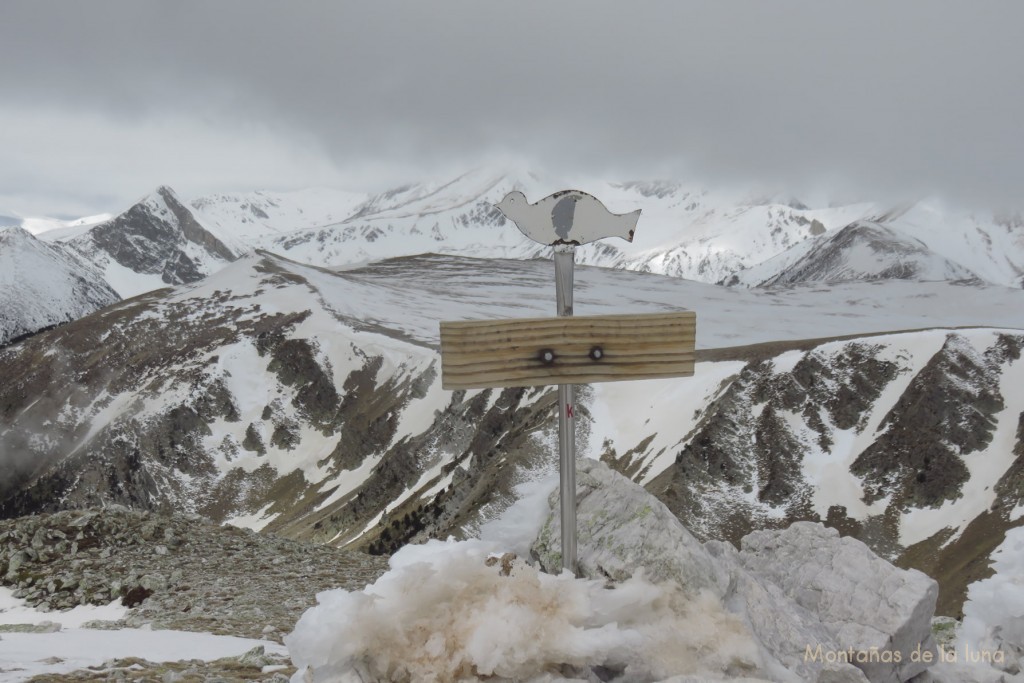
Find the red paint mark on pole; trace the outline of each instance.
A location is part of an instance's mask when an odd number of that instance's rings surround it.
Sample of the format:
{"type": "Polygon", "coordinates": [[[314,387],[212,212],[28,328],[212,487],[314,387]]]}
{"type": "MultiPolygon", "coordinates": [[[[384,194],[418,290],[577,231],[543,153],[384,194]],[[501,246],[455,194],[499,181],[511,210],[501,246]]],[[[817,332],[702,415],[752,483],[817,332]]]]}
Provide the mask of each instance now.
{"type": "Polygon", "coordinates": [[[567,418],[574,418],[574,409],[572,404],[566,404],[566,414],[567,418]]]}

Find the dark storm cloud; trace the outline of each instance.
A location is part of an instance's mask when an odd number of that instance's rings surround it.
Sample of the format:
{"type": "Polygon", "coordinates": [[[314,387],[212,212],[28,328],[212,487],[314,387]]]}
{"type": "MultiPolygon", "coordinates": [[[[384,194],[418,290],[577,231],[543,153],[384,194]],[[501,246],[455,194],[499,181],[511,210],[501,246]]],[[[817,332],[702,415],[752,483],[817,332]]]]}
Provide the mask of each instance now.
{"type": "MultiPolygon", "coordinates": [[[[283,149],[302,147],[308,155],[322,154],[351,178],[363,168],[427,173],[504,154],[519,155],[556,170],[642,176],[684,174],[711,182],[764,182],[797,188],[818,184],[873,196],[930,192],[978,203],[1019,204],[1024,180],[1024,51],[1019,36],[1024,10],[1020,3],[562,2],[345,3],[185,2],[3,3],[0,7],[0,103],[28,117],[36,110],[59,111],[72,128],[78,112],[121,128],[145,131],[150,120],[178,120],[178,144],[203,163],[202,139],[259,129],[268,169],[283,149]],[[196,142],[185,131],[191,124],[205,131],[196,142]]],[[[63,150],[39,142],[40,153],[59,161],[63,150]]],[[[175,172],[187,175],[188,159],[180,159],[175,172]]]]}

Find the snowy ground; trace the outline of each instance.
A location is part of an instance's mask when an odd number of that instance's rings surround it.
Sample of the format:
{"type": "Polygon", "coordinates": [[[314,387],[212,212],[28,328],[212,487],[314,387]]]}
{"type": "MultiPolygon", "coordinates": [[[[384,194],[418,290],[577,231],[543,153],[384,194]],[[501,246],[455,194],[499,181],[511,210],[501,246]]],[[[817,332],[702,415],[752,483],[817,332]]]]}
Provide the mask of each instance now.
{"type": "Polygon", "coordinates": [[[0,683],[23,681],[34,676],[63,674],[88,667],[98,667],[114,659],[137,657],[153,662],[163,662],[196,659],[210,661],[226,657],[237,657],[258,646],[263,645],[268,653],[286,654],[286,648],[276,643],[236,637],[180,631],[137,629],[103,630],[83,628],[85,623],[96,620],[110,621],[122,618],[128,610],[116,603],[101,607],[81,606],[65,612],[44,612],[25,606],[24,601],[13,598],[11,589],[0,587],[0,625],[58,623],[60,629],[49,633],[0,632],[0,683]]]}
{"type": "MultiPolygon", "coordinates": [[[[581,266],[575,269],[574,312],[577,316],[686,310],[697,311],[697,349],[740,346],[749,344],[943,327],[995,327],[1017,329],[1024,328],[1024,289],[939,282],[856,282],[802,285],[750,290],[728,288],[649,274],[581,266]]],[[[352,320],[398,330],[427,345],[438,344],[438,320],[551,316],[555,311],[553,266],[549,260],[527,261],[490,260],[428,255],[370,265],[335,277],[312,268],[285,262],[285,266],[308,280],[318,291],[327,306],[339,315],[352,320]]],[[[205,282],[206,290],[247,291],[243,278],[251,277],[253,260],[241,260],[205,282]]]]}
{"type": "Polygon", "coordinates": [[[963,648],[971,648],[979,652],[997,647],[1000,640],[1015,645],[1018,653],[1024,645],[1024,527],[1018,527],[1007,532],[1005,540],[992,555],[993,576],[971,584],[968,590],[968,598],[963,610],[965,615],[958,645],[963,648]]]}

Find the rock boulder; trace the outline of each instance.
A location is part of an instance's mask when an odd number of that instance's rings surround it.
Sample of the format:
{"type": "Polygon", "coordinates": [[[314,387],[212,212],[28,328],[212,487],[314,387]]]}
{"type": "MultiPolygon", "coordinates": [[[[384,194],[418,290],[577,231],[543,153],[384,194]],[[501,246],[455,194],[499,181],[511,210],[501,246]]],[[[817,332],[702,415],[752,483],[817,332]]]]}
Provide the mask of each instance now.
{"type": "Polygon", "coordinates": [[[784,530],[753,532],[742,539],[741,562],[751,573],[771,579],[793,601],[817,617],[842,651],[854,653],[854,662],[873,683],[897,683],[908,680],[929,667],[911,656],[916,648],[935,650],[930,624],[938,594],[938,583],[919,571],[899,569],[875,554],[863,543],[817,523],[799,522],[784,530]]]}
{"type": "MultiPolygon", "coordinates": [[[[645,578],[656,583],[671,580],[692,596],[706,590],[720,598],[724,596],[729,579],[698,540],[692,536],[669,509],[643,488],[597,461],[585,459],[577,462],[577,501],[578,573],[584,577],[624,581],[642,568],[645,578]]],[[[558,573],[561,568],[561,531],[558,489],[549,496],[550,511],[531,550],[545,572],[558,573]]]]}

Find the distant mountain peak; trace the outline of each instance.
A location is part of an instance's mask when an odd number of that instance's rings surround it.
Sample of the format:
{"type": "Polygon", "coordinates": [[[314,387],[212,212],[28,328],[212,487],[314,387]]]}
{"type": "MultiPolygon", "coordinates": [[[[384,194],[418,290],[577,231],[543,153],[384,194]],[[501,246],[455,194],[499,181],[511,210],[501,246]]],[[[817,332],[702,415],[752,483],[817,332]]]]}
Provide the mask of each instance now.
{"type": "Polygon", "coordinates": [[[480,168],[467,172],[440,184],[418,184],[404,185],[376,195],[368,199],[345,223],[351,223],[362,220],[404,218],[430,215],[448,211],[480,201],[491,203],[499,201],[506,190],[516,189],[517,185],[503,170],[497,169],[480,168]],[[495,191],[500,185],[501,191],[495,191]]]}
{"type": "Polygon", "coordinates": [[[29,232],[20,226],[17,225],[0,228],[0,242],[11,243],[11,244],[25,240],[35,240],[36,238],[29,232]]]}
{"type": "Polygon", "coordinates": [[[239,254],[201,224],[188,206],[183,203],[169,186],[163,185],[119,215],[92,228],[84,234],[69,241],[69,245],[85,257],[111,273],[116,271],[122,274],[115,286],[123,296],[130,296],[158,287],[151,276],[157,276],[162,284],[179,284],[197,281],[237,258],[239,254]],[[144,277],[138,279],[123,275],[124,271],[118,271],[114,264],[127,271],[144,277]]]}
{"type": "Polygon", "coordinates": [[[932,280],[979,280],[978,276],[968,269],[932,251],[925,243],[890,226],[867,220],[859,220],[830,233],[819,236],[804,256],[763,284],[791,284],[802,282],[825,282],[898,279],[923,281],[932,280]]]}

